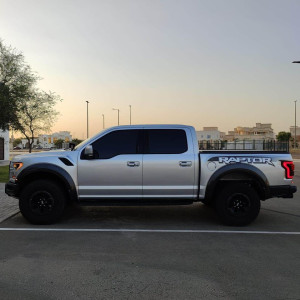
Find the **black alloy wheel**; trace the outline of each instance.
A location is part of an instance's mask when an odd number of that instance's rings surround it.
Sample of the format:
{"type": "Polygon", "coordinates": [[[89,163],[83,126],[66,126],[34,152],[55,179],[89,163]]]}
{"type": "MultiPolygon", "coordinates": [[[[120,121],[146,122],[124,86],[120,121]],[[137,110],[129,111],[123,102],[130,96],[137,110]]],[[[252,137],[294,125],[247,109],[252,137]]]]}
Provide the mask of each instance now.
{"type": "Polygon", "coordinates": [[[251,201],[247,195],[243,193],[234,193],[232,196],[228,197],[227,201],[226,202],[227,208],[229,212],[230,213],[235,216],[243,216],[247,215],[247,214],[251,208],[251,201]]]}
{"type": "Polygon", "coordinates": [[[244,226],[249,224],[254,221],[257,217],[259,213],[260,209],[260,200],[258,194],[254,188],[250,184],[242,183],[229,183],[224,186],[218,194],[215,200],[215,205],[216,211],[222,222],[227,225],[236,226],[244,226]]]}
{"type": "Polygon", "coordinates": [[[52,181],[48,180],[35,180],[26,185],[22,190],[20,194],[19,203],[19,207],[22,214],[30,223],[37,224],[51,224],[57,221],[63,214],[66,202],[66,196],[64,191],[60,185],[52,181]]]}
{"type": "Polygon", "coordinates": [[[45,191],[38,191],[34,193],[33,194],[29,200],[29,204],[31,211],[37,214],[42,215],[46,215],[51,213],[54,207],[54,203],[55,201],[53,197],[49,192],[45,191]]]}

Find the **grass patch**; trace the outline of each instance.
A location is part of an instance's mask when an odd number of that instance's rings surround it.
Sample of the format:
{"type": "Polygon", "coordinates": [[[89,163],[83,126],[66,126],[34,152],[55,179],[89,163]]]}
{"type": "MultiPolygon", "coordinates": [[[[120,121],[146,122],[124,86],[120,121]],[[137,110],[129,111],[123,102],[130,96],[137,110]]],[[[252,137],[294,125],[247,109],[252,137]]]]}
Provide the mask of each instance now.
{"type": "Polygon", "coordinates": [[[5,182],[5,183],[9,181],[9,166],[0,166],[0,182],[5,182]]]}

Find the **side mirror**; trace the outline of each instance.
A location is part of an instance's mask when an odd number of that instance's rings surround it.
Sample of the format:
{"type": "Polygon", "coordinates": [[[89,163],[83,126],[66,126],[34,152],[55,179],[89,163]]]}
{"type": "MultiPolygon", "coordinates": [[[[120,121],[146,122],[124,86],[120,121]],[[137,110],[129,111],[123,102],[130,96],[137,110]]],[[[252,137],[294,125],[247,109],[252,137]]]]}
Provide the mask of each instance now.
{"type": "Polygon", "coordinates": [[[69,143],[69,148],[73,151],[75,147],[75,143],[69,143]]]}
{"type": "Polygon", "coordinates": [[[84,151],[84,154],[85,158],[90,159],[92,159],[94,155],[93,152],[93,147],[92,145],[88,145],[88,147],[87,145],[84,151]]]}

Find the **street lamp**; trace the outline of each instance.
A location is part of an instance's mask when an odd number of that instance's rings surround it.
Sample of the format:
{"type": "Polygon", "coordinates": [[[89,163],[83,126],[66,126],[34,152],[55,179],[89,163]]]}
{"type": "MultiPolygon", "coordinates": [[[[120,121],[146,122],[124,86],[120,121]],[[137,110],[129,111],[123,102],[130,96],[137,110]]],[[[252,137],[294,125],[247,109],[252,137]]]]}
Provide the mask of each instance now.
{"type": "Polygon", "coordinates": [[[103,124],[103,130],[105,128],[104,115],[105,114],[102,114],[103,124]]]}
{"type": "Polygon", "coordinates": [[[89,101],[86,101],[87,105],[87,139],[89,136],[89,128],[88,115],[88,107],[89,101]]]}
{"type": "Polygon", "coordinates": [[[291,63],[300,63],[300,61],[294,61],[291,63]]]}
{"type": "Polygon", "coordinates": [[[114,108],[112,109],[118,111],[118,127],[119,125],[119,109],[116,109],[114,108]]]}
{"type": "Polygon", "coordinates": [[[296,106],[297,100],[293,101],[295,102],[295,126],[294,141],[294,147],[296,150],[296,106]]]}
{"type": "Polygon", "coordinates": [[[131,105],[129,105],[130,111],[130,126],[131,124],[131,105]]]}

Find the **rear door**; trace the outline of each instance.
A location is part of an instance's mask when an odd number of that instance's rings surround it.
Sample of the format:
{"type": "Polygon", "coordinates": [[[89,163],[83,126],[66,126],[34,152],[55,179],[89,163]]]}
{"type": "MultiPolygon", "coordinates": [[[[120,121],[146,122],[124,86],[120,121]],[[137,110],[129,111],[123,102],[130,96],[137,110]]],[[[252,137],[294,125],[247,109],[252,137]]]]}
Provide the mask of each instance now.
{"type": "Polygon", "coordinates": [[[192,137],[189,129],[145,129],[145,147],[143,161],[143,198],[154,198],[158,199],[175,198],[190,199],[194,198],[195,178],[194,150],[192,144],[191,146],[192,137]]]}

